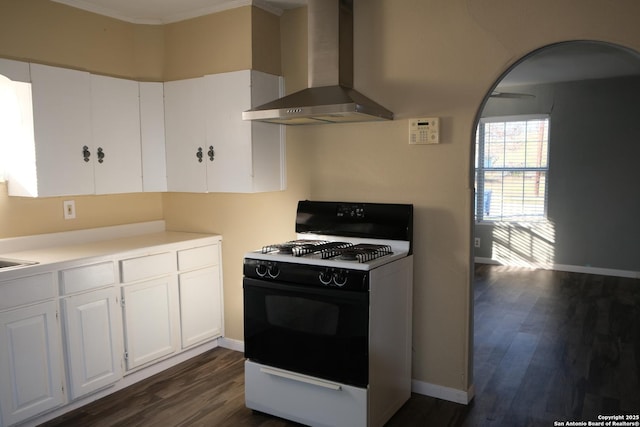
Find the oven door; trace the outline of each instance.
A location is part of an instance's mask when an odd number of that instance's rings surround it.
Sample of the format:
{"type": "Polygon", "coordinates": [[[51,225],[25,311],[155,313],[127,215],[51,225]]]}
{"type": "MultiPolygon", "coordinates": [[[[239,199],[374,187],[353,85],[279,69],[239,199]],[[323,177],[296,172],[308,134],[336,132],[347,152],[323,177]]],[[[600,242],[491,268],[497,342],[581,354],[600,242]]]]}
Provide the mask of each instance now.
{"type": "Polygon", "coordinates": [[[312,287],[248,278],[243,280],[244,296],[244,325],[245,357],[259,363],[299,373],[366,388],[368,382],[368,321],[369,291],[350,291],[321,287],[312,287]]]}

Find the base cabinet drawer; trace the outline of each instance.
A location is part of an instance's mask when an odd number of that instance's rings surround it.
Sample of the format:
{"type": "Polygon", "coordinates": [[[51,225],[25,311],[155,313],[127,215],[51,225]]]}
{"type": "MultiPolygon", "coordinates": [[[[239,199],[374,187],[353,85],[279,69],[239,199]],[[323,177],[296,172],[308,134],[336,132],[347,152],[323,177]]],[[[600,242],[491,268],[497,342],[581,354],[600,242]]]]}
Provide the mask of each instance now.
{"type": "Polygon", "coordinates": [[[62,348],[58,323],[56,319],[57,305],[53,300],[39,304],[0,313],[0,408],[3,425],[12,425],[59,406],[65,402],[62,384],[62,348]]]}
{"type": "Polygon", "coordinates": [[[205,267],[206,266],[219,264],[219,245],[207,245],[178,251],[178,268],[182,271],[205,267]]]}
{"type": "Polygon", "coordinates": [[[98,263],[62,270],[60,272],[60,290],[62,295],[94,289],[101,287],[115,284],[116,280],[116,276],[114,264],[112,261],[98,263]]]}
{"type": "Polygon", "coordinates": [[[55,285],[53,272],[38,274],[0,282],[0,310],[7,309],[53,298],[57,295],[55,285]]]}
{"type": "Polygon", "coordinates": [[[127,259],[120,261],[121,273],[121,280],[125,283],[142,280],[167,274],[175,271],[176,267],[175,253],[169,252],[165,252],[156,254],[127,259]]]}

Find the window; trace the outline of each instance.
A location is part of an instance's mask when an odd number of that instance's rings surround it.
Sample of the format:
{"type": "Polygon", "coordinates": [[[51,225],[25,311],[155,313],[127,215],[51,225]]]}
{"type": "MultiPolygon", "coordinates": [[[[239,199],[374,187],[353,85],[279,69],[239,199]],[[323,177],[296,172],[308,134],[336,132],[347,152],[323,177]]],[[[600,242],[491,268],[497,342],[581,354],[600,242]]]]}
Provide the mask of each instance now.
{"type": "Polygon", "coordinates": [[[521,222],[540,221],[546,219],[547,205],[547,190],[549,139],[549,117],[538,115],[488,118],[481,119],[476,134],[476,157],[475,161],[476,173],[476,221],[492,221],[521,222]]]}

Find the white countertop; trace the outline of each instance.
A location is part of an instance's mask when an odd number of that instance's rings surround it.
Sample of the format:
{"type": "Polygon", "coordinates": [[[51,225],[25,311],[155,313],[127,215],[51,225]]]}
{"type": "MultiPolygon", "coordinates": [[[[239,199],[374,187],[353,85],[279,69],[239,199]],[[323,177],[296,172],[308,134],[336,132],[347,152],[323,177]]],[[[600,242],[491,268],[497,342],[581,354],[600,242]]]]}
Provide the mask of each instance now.
{"type": "Polygon", "coordinates": [[[179,249],[182,243],[189,246],[193,246],[193,240],[206,239],[210,242],[212,238],[217,241],[221,240],[221,236],[213,234],[167,231],[163,231],[164,221],[157,221],[150,228],[148,223],[84,230],[80,231],[81,237],[76,231],[25,237],[27,244],[22,238],[0,239],[0,258],[12,259],[38,263],[31,265],[0,269],[0,280],[10,279],[17,276],[41,271],[45,269],[55,268],[54,264],[75,261],[85,261],[92,258],[109,257],[116,254],[122,256],[129,252],[141,256],[145,254],[145,249],[171,244],[174,249],[179,249]],[[12,252],[12,248],[19,249],[12,252]]]}

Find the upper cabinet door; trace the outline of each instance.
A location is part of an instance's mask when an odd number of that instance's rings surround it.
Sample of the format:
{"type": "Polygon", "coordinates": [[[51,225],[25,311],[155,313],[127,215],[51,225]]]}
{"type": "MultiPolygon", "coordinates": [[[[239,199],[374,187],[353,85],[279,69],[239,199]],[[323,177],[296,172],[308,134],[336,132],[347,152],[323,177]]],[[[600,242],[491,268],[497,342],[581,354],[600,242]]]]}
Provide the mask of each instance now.
{"type": "Polygon", "coordinates": [[[218,74],[205,76],[206,125],[207,141],[214,151],[214,160],[208,164],[207,179],[208,191],[215,192],[221,191],[240,192],[251,191],[253,175],[252,162],[251,122],[242,121],[242,111],[249,109],[251,105],[251,89],[250,70],[218,74]]]}
{"type": "Polygon", "coordinates": [[[95,194],[104,194],[142,192],[142,175],[140,129],[139,82],[97,75],[91,75],[91,104],[93,140],[92,162],[95,172],[95,194]]]}
{"type": "Polygon", "coordinates": [[[95,153],[92,149],[91,112],[91,78],[89,73],[80,71],[36,64],[31,64],[35,150],[34,184],[37,188],[32,196],[45,197],[50,196],[94,194],[93,162],[95,153]],[[83,155],[84,147],[92,154],[86,162],[83,155]]]}
{"type": "Polygon", "coordinates": [[[242,112],[256,106],[280,97],[281,79],[276,76],[252,70],[239,71],[205,76],[206,126],[208,145],[212,147],[215,154],[214,162],[208,163],[207,176],[208,192],[246,192],[275,191],[284,189],[284,143],[281,125],[258,123],[242,120],[242,112]]]}
{"type": "Polygon", "coordinates": [[[163,82],[139,82],[140,94],[140,107],[142,164],[143,192],[160,192],[167,191],[166,153],[165,146],[164,107],[164,95],[163,82]]]}
{"type": "Polygon", "coordinates": [[[201,192],[206,192],[206,166],[209,161],[207,153],[209,150],[205,135],[205,98],[203,82],[203,77],[169,82],[164,83],[165,109],[165,125],[168,191],[201,192]]]}

